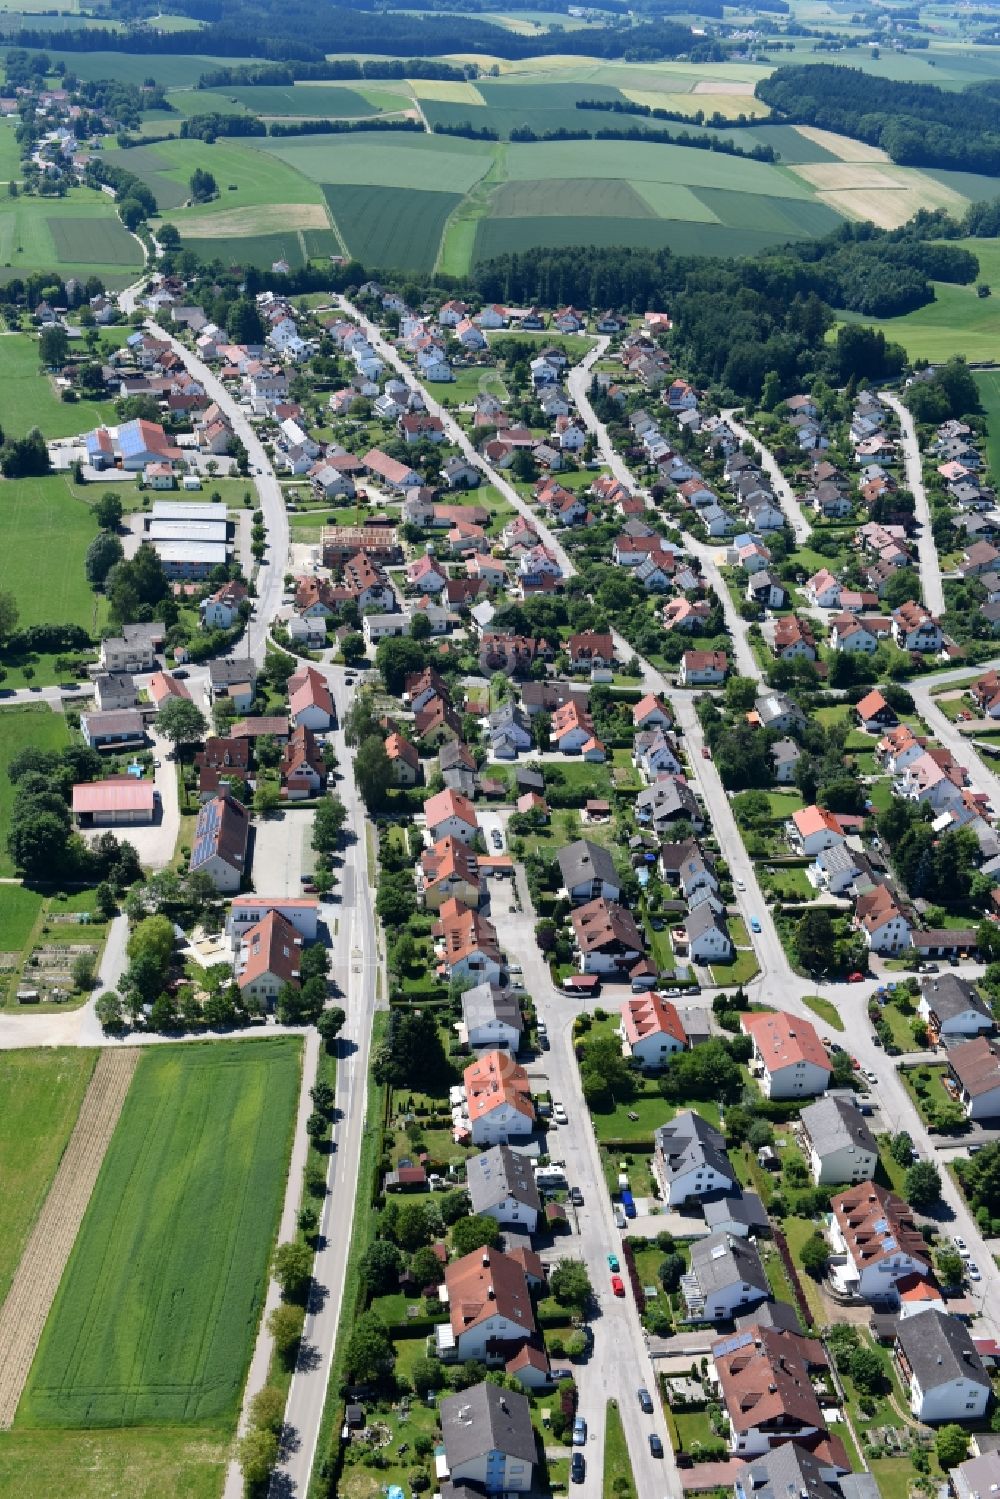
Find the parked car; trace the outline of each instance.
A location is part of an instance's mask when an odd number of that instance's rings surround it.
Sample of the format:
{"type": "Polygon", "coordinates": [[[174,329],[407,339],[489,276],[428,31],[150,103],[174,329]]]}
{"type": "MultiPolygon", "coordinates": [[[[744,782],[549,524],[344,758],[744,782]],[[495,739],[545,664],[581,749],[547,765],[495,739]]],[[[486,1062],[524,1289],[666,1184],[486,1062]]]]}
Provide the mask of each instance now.
{"type": "Polygon", "coordinates": [[[658,1434],[651,1432],[648,1437],[649,1449],[651,1454],[654,1458],[661,1459],[664,1451],[662,1442],[658,1434]]]}
{"type": "Polygon", "coordinates": [[[586,1465],[584,1455],[578,1451],[572,1453],[571,1464],[571,1481],[579,1485],[585,1481],[586,1469],[586,1465]]]}
{"type": "Polygon", "coordinates": [[[607,1255],[607,1263],[612,1272],[618,1273],[620,1267],[619,1260],[616,1254],[611,1253],[607,1255]]]}
{"type": "Polygon", "coordinates": [[[648,1390],[644,1387],[640,1387],[637,1391],[637,1397],[642,1411],[647,1414],[652,1414],[654,1409],[653,1402],[648,1390]]]}
{"type": "Polygon", "coordinates": [[[578,1415],[574,1420],[572,1432],[572,1444],[575,1446],[582,1446],[586,1444],[587,1438],[587,1423],[584,1417],[578,1415]]]}
{"type": "Polygon", "coordinates": [[[858,983],[864,981],[864,976],[860,971],[856,971],[849,974],[847,978],[847,983],[858,983]]]}
{"type": "Polygon", "coordinates": [[[620,1203],[616,1203],[613,1208],[613,1212],[616,1225],[619,1230],[624,1230],[627,1225],[626,1215],[624,1209],[620,1203]]]}
{"type": "Polygon", "coordinates": [[[623,1298],[625,1295],[624,1283],[620,1275],[613,1274],[611,1277],[611,1286],[614,1296],[623,1298]]]}
{"type": "Polygon", "coordinates": [[[965,1251],[967,1247],[965,1240],[960,1236],[956,1235],[951,1237],[951,1242],[954,1248],[961,1253],[965,1251]]]}
{"type": "Polygon", "coordinates": [[[966,1269],[968,1279],[973,1282],[979,1282],[982,1277],[978,1267],[973,1261],[967,1262],[966,1269]]]}
{"type": "Polygon", "coordinates": [[[734,882],[737,890],[742,891],[746,891],[746,882],[740,877],[736,877],[734,882]]]}
{"type": "Polygon", "coordinates": [[[750,917],[750,927],[752,932],[758,934],[762,931],[760,920],[755,914],[750,917]]]}
{"type": "Polygon", "coordinates": [[[560,1125],[564,1125],[568,1123],[568,1116],[564,1107],[561,1103],[553,1101],[552,1109],[555,1122],[560,1125]]]}

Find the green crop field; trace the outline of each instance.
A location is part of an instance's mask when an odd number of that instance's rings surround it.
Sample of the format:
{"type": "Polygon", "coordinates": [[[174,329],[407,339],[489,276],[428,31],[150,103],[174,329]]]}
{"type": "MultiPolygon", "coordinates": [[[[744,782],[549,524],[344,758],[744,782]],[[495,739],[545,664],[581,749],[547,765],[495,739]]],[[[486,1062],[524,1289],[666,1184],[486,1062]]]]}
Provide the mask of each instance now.
{"type": "Polygon", "coordinates": [[[157,82],[166,89],[189,87],[203,73],[222,67],[237,67],[254,63],[254,58],[220,58],[197,54],[129,53],[119,51],[63,52],[47,50],[53,63],[63,62],[67,70],[86,82],[111,78],[119,82],[141,86],[146,77],[155,76],[157,82]]]}
{"type": "Polygon", "coordinates": [[[227,265],[235,261],[267,269],[279,259],[283,259],[294,269],[300,268],[308,260],[334,256],[340,250],[335,236],[331,230],[311,229],[299,230],[291,229],[286,233],[244,235],[236,239],[229,237],[221,238],[201,237],[184,240],[204,260],[209,263],[216,259],[227,265]]]}
{"type": "Polygon", "coordinates": [[[4,1102],[0,1117],[0,1180],[3,1184],[4,1210],[0,1217],[0,1304],[4,1299],[73,1127],[96,1061],[96,1049],[11,1050],[0,1053],[0,1097],[4,1102]]]}
{"type": "Polygon", "coordinates": [[[380,188],[350,185],[325,188],[327,201],[341,236],[351,256],[365,265],[387,269],[400,267],[429,272],[433,267],[446,220],[462,200],[458,194],[400,189],[387,191],[380,188]]]}
{"type": "Polygon", "coordinates": [[[445,137],[365,133],[364,137],[270,138],[260,148],[317,183],[416,189],[464,194],[470,191],[490,167],[495,149],[492,143],[445,137]]]}
{"type": "Polygon", "coordinates": [[[36,891],[22,885],[12,883],[0,886],[0,951],[7,953],[18,952],[25,946],[41,907],[43,897],[36,891]]]}
{"type": "Polygon", "coordinates": [[[881,321],[841,314],[842,320],[869,323],[885,332],[886,337],[903,345],[911,359],[923,358],[933,362],[943,361],[955,354],[963,354],[968,360],[992,362],[1000,349],[1000,297],[978,298],[974,286],[963,287],[934,282],[935,300],[906,315],[881,321]]]}
{"type": "MultiPolygon", "coordinates": [[[[256,114],[266,116],[352,118],[368,117],[381,112],[365,96],[351,87],[328,84],[283,87],[271,86],[237,87],[223,90],[226,101],[232,100],[256,114]]],[[[409,102],[400,96],[394,105],[398,109],[406,107],[409,102]]]]}
{"type": "Polygon", "coordinates": [[[15,178],[20,178],[20,149],[17,143],[14,124],[5,122],[0,125],[0,181],[7,182],[15,178]]]}
{"type": "Polygon", "coordinates": [[[182,1045],[148,1049],[142,1056],[49,1317],[17,1416],[19,1427],[89,1427],[231,1421],[235,1414],[260,1313],[283,1192],[299,1085],[301,1046],[296,1038],[182,1045]]]}
{"type": "Polygon", "coordinates": [[[75,623],[92,631],[101,619],[96,596],[87,583],[84,570],[84,556],[98,529],[88,502],[97,496],[94,490],[76,491],[85,498],[75,497],[69,475],[54,475],[42,478],[7,481],[3,487],[3,544],[0,548],[0,588],[13,593],[18,604],[20,626],[45,623],[75,623]]]}
{"type": "Polygon", "coordinates": [[[808,187],[778,166],[693,148],[631,141],[589,140],[513,144],[508,148],[507,173],[511,180],[606,178],[681,184],[701,188],[717,188],[795,198],[811,197],[808,187]]]}
{"type": "Polygon", "coordinates": [[[74,188],[63,198],[0,197],[0,265],[4,279],[38,270],[54,270],[64,274],[117,276],[117,285],[125,284],[142,264],[142,252],[137,242],[128,234],[116,216],[112,199],[87,188],[74,188]]]}
{"type": "MultiPolygon", "coordinates": [[[[42,705],[27,707],[0,707],[0,828],[8,828],[16,790],[7,778],[7,768],[13,758],[25,748],[60,749],[69,744],[69,730],[64,716],[42,705]]],[[[15,870],[8,856],[5,839],[0,841],[0,877],[13,877],[15,870]]],[[[4,923],[9,937],[23,930],[24,913],[17,915],[13,910],[4,923]]]]}

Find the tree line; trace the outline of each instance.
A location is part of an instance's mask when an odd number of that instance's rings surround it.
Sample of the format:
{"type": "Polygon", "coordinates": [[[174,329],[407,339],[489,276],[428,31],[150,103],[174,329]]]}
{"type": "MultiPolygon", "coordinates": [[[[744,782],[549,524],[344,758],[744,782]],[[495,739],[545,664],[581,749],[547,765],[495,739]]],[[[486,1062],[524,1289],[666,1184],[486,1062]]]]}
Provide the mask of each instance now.
{"type": "Polygon", "coordinates": [[[992,85],[974,85],[962,91],[947,91],[933,84],[909,83],[875,77],[863,70],[828,64],[784,66],[756,84],[755,95],[791,121],[818,126],[882,148],[898,164],[956,169],[993,175],[1000,173],[1000,98],[992,85]]]}
{"type": "MultiPolygon", "coordinates": [[[[663,130],[643,130],[639,127],[586,129],[562,127],[538,131],[527,125],[517,125],[510,130],[510,141],[517,143],[548,141],[602,140],[626,140],[647,143],[684,146],[769,162],[776,161],[776,153],[770,145],[756,145],[750,148],[744,148],[724,137],[708,133],[694,134],[686,130],[676,134],[663,130]]],[[[451,124],[436,122],[433,127],[433,133],[472,139],[501,140],[500,130],[488,125],[477,126],[470,119],[451,124]]]]}
{"type": "Polygon", "coordinates": [[[231,86],[249,87],[260,86],[289,86],[298,81],[334,81],[416,79],[447,81],[463,81],[480,73],[475,63],[458,66],[428,58],[384,59],[363,62],[353,59],[325,60],[321,62],[290,61],[283,63],[256,63],[243,66],[223,67],[201,74],[196,85],[200,90],[215,90],[231,86]]]}

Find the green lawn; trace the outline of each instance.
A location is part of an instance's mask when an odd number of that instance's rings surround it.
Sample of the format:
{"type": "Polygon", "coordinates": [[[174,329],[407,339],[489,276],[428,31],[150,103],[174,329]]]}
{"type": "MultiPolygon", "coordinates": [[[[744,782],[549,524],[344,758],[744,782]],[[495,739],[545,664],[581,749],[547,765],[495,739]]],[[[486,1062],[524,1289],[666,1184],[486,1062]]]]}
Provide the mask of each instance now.
{"type": "Polygon", "coordinates": [[[603,1487],[603,1499],[635,1499],[635,1486],[630,1477],[631,1465],[619,1409],[615,1400],[608,1400],[606,1410],[603,1487]],[[624,1485],[616,1481],[625,1478],[624,1485]]]}
{"type": "Polygon", "coordinates": [[[0,1097],[4,1102],[0,1118],[0,1180],[3,1184],[4,1211],[0,1215],[0,1304],[5,1298],[22,1253],[74,1125],[96,1061],[97,1050],[60,1048],[48,1050],[11,1050],[0,1053],[0,1097]]]}
{"type": "Polygon", "coordinates": [[[97,495],[87,489],[75,491],[69,476],[57,475],[48,477],[10,481],[4,484],[3,545],[0,549],[0,588],[13,593],[18,605],[20,627],[44,623],[76,623],[95,635],[106,614],[103,600],[86,583],[84,556],[98,529],[88,502],[97,495]]]}
{"type": "Polygon", "coordinates": [[[0,885],[0,952],[18,952],[25,946],[42,905],[42,896],[36,892],[16,884],[0,885]]]}
{"type": "MultiPolygon", "coordinates": [[[[9,826],[10,812],[16,793],[7,776],[7,767],[16,754],[28,746],[50,749],[60,749],[69,743],[69,733],[65,718],[44,706],[0,708],[0,828],[9,826]]],[[[10,876],[15,872],[7,853],[5,840],[0,839],[0,876],[10,876]]],[[[23,906],[11,905],[11,931],[22,929],[25,917],[23,906]]]]}
{"type": "Polygon", "coordinates": [[[971,361],[991,361],[995,359],[1000,331],[1000,297],[978,298],[974,285],[962,286],[934,282],[935,300],[902,316],[877,321],[864,316],[843,319],[871,324],[885,333],[887,339],[902,344],[911,360],[920,358],[935,362],[944,361],[956,354],[961,354],[971,361]]]}
{"type": "MultiPolygon", "coordinates": [[[[1000,475],[1000,371],[982,371],[976,373],[975,377],[988,428],[986,454],[991,475],[995,478],[1000,475]]],[[[944,710],[948,704],[940,704],[944,710]]]]}
{"type": "MultiPolygon", "coordinates": [[[[901,1070],[899,1075],[925,1123],[928,1123],[928,1110],[952,1104],[954,1101],[943,1085],[943,1079],[947,1074],[947,1066],[928,1066],[922,1065],[916,1068],[901,1070]],[[928,1092],[921,1097],[916,1091],[917,1080],[927,1084],[928,1092]]],[[[910,1044],[912,1049],[912,1036],[910,1044]]]]}
{"type": "Polygon", "coordinates": [[[143,1054],[53,1306],[17,1416],[20,1427],[90,1427],[168,1423],[228,1423],[234,1418],[258,1321],[284,1185],[300,1074],[301,1046],[296,1038],[151,1048],[143,1054]]]}
{"type": "Polygon", "coordinates": [[[727,987],[746,984],[756,977],[760,970],[758,960],[753,950],[737,950],[734,959],[731,963],[711,965],[712,980],[718,985],[727,987]]]}
{"type": "Polygon", "coordinates": [[[115,419],[112,403],[62,402],[48,377],[40,372],[37,338],[27,334],[13,334],[3,338],[3,357],[0,361],[0,411],[4,432],[9,435],[23,435],[34,426],[39,426],[47,439],[63,438],[85,432],[102,421],[115,419]]]}
{"type": "Polygon", "coordinates": [[[839,1032],[843,1032],[845,1027],[839,1012],[834,1004],[830,1000],[814,995],[805,995],[804,1002],[808,1008],[828,1025],[839,1032]]]}

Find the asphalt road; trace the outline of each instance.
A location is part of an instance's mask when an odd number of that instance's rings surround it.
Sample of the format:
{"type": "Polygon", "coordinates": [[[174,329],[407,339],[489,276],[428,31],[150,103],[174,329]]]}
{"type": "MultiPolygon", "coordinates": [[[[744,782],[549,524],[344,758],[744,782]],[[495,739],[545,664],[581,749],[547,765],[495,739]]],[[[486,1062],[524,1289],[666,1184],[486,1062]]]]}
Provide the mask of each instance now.
{"type": "Polygon", "coordinates": [[[735,419],[734,410],[724,410],[721,414],[740,441],[751,445],[758,461],[768,477],[783,512],[793,529],[797,544],[802,545],[807,543],[811,534],[811,528],[794,491],[773,454],[760,440],[757,436],[735,419]]]}
{"type": "Polygon", "coordinates": [[[918,563],[924,602],[929,611],[938,618],[945,612],[945,602],[939,558],[932,531],[930,508],[923,481],[920,449],[912,416],[902,401],[890,392],[882,391],[879,398],[897,415],[900,422],[906,481],[907,486],[914,496],[916,517],[919,523],[917,538],[918,563]]]}

